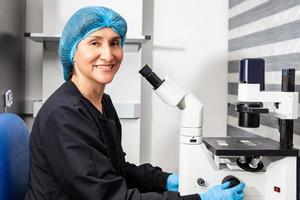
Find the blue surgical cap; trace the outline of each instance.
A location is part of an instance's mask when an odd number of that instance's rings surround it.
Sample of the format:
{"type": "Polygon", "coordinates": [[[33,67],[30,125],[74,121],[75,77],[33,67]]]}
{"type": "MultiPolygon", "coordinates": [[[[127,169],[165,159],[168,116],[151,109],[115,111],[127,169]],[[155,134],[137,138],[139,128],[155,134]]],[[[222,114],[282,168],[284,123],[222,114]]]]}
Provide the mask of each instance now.
{"type": "Polygon", "coordinates": [[[71,73],[73,66],[73,59],[79,42],[84,39],[93,32],[98,30],[102,28],[112,28],[121,38],[121,46],[123,46],[125,40],[127,29],[127,24],[125,20],[122,16],[111,9],[104,7],[94,6],[92,7],[86,7],[79,10],[72,15],[65,26],[62,34],[60,40],[58,52],[59,58],[62,64],[63,70],[64,79],[68,81],[71,77],[71,73]]]}

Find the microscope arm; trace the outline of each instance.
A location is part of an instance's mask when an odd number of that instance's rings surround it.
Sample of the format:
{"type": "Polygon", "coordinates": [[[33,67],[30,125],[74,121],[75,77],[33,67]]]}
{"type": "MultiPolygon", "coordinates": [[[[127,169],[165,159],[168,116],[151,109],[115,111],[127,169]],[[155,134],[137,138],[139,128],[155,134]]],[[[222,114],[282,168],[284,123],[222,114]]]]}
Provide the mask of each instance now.
{"type": "Polygon", "coordinates": [[[154,88],[155,93],[168,105],[173,107],[177,106],[182,111],[182,115],[180,129],[180,136],[187,136],[186,140],[190,141],[189,137],[191,137],[193,142],[196,136],[197,143],[199,142],[202,135],[203,113],[203,106],[201,102],[191,93],[185,90],[178,85],[174,80],[167,76],[164,80],[161,80],[152,70],[147,64],[139,72],[143,76],[148,80],[148,81],[154,88]]]}
{"type": "Polygon", "coordinates": [[[271,102],[278,103],[278,106],[274,109],[275,117],[282,119],[297,119],[298,117],[298,94],[297,92],[293,92],[271,91],[260,91],[260,85],[258,84],[251,84],[239,83],[238,90],[238,101],[243,102],[271,102]]]}
{"type": "Polygon", "coordinates": [[[180,134],[186,136],[198,137],[202,136],[203,111],[203,104],[191,93],[181,88],[174,80],[167,76],[164,81],[160,86],[160,87],[155,90],[155,93],[167,104],[174,107],[176,106],[182,111],[180,128],[181,128],[180,134]]]}

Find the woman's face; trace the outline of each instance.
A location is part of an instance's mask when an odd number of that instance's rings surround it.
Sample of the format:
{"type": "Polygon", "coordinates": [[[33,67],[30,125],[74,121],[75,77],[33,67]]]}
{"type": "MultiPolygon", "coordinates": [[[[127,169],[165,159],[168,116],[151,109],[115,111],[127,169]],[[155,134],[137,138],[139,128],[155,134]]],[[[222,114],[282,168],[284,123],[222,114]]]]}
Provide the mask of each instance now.
{"type": "Polygon", "coordinates": [[[74,67],[75,73],[78,78],[82,78],[89,81],[104,85],[111,82],[119,68],[123,58],[123,50],[121,46],[121,39],[119,35],[110,28],[104,28],[94,32],[87,37],[78,44],[76,52],[74,56],[74,67]]]}

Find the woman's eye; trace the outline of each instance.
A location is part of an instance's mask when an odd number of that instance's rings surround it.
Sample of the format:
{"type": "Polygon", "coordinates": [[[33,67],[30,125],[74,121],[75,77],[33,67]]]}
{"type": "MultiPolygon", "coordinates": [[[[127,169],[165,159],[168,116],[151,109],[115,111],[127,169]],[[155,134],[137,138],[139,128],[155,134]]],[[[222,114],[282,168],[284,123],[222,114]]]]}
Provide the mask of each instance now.
{"type": "Polygon", "coordinates": [[[90,45],[96,46],[100,45],[100,43],[96,41],[94,41],[90,43],[92,44],[90,45]]]}
{"type": "Polygon", "coordinates": [[[116,40],[117,41],[113,41],[112,44],[114,46],[120,46],[120,41],[116,40]]]}

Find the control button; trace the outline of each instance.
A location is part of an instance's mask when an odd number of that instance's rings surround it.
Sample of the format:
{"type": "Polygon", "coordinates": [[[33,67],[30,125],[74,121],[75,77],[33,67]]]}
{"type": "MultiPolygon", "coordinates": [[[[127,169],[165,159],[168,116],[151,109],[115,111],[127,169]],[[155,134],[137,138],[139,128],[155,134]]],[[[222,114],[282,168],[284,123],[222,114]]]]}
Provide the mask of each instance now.
{"type": "Polygon", "coordinates": [[[278,193],[280,193],[280,189],[281,191],[280,187],[274,186],[274,191],[278,193]]]}
{"type": "Polygon", "coordinates": [[[196,143],[198,141],[195,139],[190,139],[191,144],[192,143],[196,143]]]}
{"type": "Polygon", "coordinates": [[[197,181],[198,185],[203,186],[205,186],[205,182],[203,178],[198,178],[197,181]]]}

